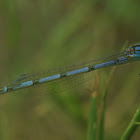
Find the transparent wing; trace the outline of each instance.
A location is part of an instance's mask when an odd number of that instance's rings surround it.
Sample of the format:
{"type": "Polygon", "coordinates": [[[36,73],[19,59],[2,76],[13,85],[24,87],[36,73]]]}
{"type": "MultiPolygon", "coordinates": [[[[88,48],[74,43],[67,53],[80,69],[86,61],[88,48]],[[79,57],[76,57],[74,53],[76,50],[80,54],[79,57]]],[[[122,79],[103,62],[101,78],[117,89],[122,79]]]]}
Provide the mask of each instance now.
{"type": "MultiPolygon", "coordinates": [[[[65,79],[56,80],[49,82],[37,85],[38,86],[29,87],[31,88],[26,88],[18,90],[11,92],[10,92],[6,95],[12,95],[16,96],[18,95],[22,96],[20,95],[27,96],[38,96],[47,95],[52,93],[55,94],[59,93],[61,94],[66,93],[70,91],[81,90],[81,89],[85,89],[85,86],[90,83],[93,83],[94,76],[96,75],[97,71],[93,72],[86,73],[82,74],[79,74],[74,76],[68,77],[63,78],[65,79]]],[[[105,70],[103,69],[99,70],[101,71],[105,70]]]]}
{"type": "MultiPolygon", "coordinates": [[[[84,83],[89,83],[89,81],[93,80],[95,75],[96,71],[91,72],[75,75],[69,77],[66,77],[62,79],[52,81],[42,84],[32,87],[19,90],[15,91],[10,93],[10,95],[25,95],[29,96],[31,95],[35,96],[36,95],[43,95],[51,93],[62,93],[72,89],[72,90],[80,86],[80,88],[84,86],[86,84],[84,83]]],[[[44,71],[32,74],[23,74],[19,76],[15,81],[10,84],[10,86],[17,85],[21,83],[26,81],[33,80],[48,76],[73,70],[81,68],[88,66],[91,66],[99,63],[108,61],[113,60],[118,57],[126,56],[124,54],[124,52],[121,53],[113,54],[109,56],[101,57],[99,57],[95,59],[85,60],[84,62],[76,64],[59,67],[60,68],[51,69],[44,71]]],[[[101,71],[103,70],[102,68],[101,71]]]]}
{"type": "MultiPolygon", "coordinates": [[[[33,80],[49,76],[57,74],[66,72],[71,71],[82,68],[89,66],[92,66],[99,63],[111,60],[113,60],[118,57],[124,56],[124,52],[120,53],[113,54],[109,56],[100,57],[93,59],[86,60],[80,63],[75,64],[67,65],[60,67],[54,68],[39,72],[35,73],[31,73],[23,74],[19,75],[17,79],[12,81],[11,84],[12,85],[21,84],[19,83],[25,82],[31,80],[33,80]]],[[[75,74],[73,77],[76,76],[75,74]]]]}

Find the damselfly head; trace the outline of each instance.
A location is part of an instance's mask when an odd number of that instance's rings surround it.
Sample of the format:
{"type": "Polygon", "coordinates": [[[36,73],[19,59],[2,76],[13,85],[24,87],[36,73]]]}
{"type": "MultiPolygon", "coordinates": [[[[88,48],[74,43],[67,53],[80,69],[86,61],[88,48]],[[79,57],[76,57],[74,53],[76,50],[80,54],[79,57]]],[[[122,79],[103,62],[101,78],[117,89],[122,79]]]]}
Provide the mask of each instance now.
{"type": "Polygon", "coordinates": [[[125,56],[126,54],[128,58],[133,58],[135,60],[139,60],[140,58],[140,44],[135,44],[131,46],[130,46],[126,52],[125,51],[125,56]]]}

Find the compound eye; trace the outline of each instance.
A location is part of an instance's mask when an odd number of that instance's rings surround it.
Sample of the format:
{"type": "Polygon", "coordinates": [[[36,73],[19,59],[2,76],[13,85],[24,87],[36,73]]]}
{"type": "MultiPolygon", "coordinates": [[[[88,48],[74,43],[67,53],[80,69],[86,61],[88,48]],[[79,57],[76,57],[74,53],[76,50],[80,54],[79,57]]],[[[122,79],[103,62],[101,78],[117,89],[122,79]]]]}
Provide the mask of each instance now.
{"type": "Polygon", "coordinates": [[[134,50],[134,47],[133,46],[129,48],[129,53],[132,54],[133,54],[134,50]]]}

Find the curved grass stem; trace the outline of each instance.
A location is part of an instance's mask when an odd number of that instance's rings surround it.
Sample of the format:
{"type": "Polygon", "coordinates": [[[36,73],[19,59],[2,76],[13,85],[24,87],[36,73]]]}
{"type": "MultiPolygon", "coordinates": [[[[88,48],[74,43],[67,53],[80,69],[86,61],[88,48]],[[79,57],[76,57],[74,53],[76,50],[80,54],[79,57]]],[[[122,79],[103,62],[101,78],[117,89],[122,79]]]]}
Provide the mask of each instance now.
{"type": "Polygon", "coordinates": [[[140,124],[140,107],[138,110],[137,108],[136,114],[135,112],[134,116],[131,121],[124,133],[121,139],[122,140],[130,140],[131,137],[136,129],[140,124]]]}

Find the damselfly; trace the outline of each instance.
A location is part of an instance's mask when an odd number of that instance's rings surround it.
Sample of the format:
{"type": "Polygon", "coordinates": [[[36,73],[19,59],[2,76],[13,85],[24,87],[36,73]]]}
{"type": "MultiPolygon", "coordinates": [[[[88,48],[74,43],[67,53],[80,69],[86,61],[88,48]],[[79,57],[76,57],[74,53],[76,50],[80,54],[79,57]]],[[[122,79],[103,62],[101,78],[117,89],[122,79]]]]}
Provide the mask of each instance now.
{"type": "Polygon", "coordinates": [[[126,50],[126,51],[118,53],[105,57],[99,57],[95,59],[86,61],[79,64],[71,65],[55,69],[51,69],[46,71],[33,74],[24,74],[20,75],[17,79],[8,86],[6,86],[0,89],[0,94],[7,93],[5,92],[15,91],[15,90],[29,87],[34,86],[45,83],[50,82],[56,80],[62,79],[80,74],[87,73],[103,68],[127,63],[140,60],[140,44],[136,44],[131,46],[126,50]]]}

